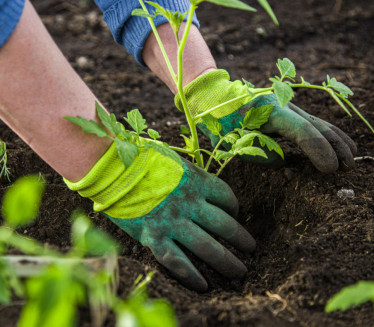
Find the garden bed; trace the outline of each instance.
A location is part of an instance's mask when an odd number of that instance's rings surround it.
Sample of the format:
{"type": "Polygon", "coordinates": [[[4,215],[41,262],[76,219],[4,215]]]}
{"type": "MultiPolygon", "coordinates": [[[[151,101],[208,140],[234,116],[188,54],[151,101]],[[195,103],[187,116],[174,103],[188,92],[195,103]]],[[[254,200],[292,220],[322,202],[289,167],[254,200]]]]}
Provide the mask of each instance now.
{"type": "MultiPolygon", "coordinates": [[[[327,175],[318,172],[295,145],[285,140],[279,140],[286,154],[285,166],[275,171],[243,163],[238,158],[220,175],[232,188],[239,199],[240,211],[238,219],[256,238],[258,246],[254,256],[246,256],[227,245],[247,266],[249,272],[242,281],[229,282],[190,254],[192,260],[207,279],[210,287],[208,292],[200,294],[187,290],[170,277],[165,269],[159,265],[148,249],[144,248],[107,219],[92,211],[92,203],[67,189],[60,177],[50,168],[5,125],[0,125],[0,136],[8,145],[9,164],[13,181],[26,174],[41,172],[48,181],[40,216],[34,224],[21,231],[25,234],[62,249],[69,248],[71,212],[77,208],[83,208],[97,225],[114,236],[124,246],[119,262],[120,294],[126,296],[138,274],[155,270],[155,276],[149,287],[150,296],[169,298],[177,313],[181,326],[373,326],[374,317],[372,304],[368,303],[343,313],[324,314],[324,307],[328,299],[340,289],[359,280],[374,280],[374,160],[358,160],[356,169],[327,175]],[[355,198],[340,198],[337,194],[342,188],[355,190],[355,198]]],[[[351,100],[370,122],[374,124],[374,39],[374,3],[362,0],[343,0],[341,9],[338,1],[309,0],[305,1],[290,0],[286,2],[270,1],[280,22],[280,27],[276,27],[264,13],[253,14],[202,4],[199,13],[203,33],[220,68],[228,69],[233,79],[244,78],[261,87],[269,84],[267,78],[276,72],[275,61],[279,58],[288,57],[295,63],[298,73],[308,81],[318,83],[325,78],[327,73],[351,87],[355,94],[351,100]]],[[[86,1],[35,0],[33,2],[50,32],[70,62],[107,108],[119,118],[132,108],[139,108],[151,127],[158,130],[168,144],[183,145],[178,125],[185,123],[183,115],[174,109],[172,94],[152,73],[136,64],[123,48],[115,44],[96,7],[86,1]]],[[[358,145],[358,156],[374,156],[374,136],[358,117],[349,118],[327,94],[306,90],[298,90],[295,103],[309,112],[333,123],[347,133],[358,145]]],[[[1,327],[14,326],[20,306],[0,307],[1,327]]],[[[0,196],[10,184],[3,178],[0,196]]],[[[114,326],[114,317],[109,317],[105,326],[114,326]]],[[[89,326],[83,320],[80,326],[89,326]]]]}

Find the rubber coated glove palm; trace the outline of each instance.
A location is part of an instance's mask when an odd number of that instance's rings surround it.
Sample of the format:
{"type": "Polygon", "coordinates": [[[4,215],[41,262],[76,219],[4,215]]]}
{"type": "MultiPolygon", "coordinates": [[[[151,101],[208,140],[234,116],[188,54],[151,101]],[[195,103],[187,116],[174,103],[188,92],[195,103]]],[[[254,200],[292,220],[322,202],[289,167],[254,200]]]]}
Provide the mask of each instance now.
{"type": "MultiPolygon", "coordinates": [[[[245,115],[251,108],[269,104],[275,105],[267,123],[261,127],[260,131],[266,134],[278,134],[298,144],[318,170],[328,173],[337,170],[340,164],[340,168],[351,168],[355,165],[353,157],[356,153],[356,144],[343,132],[331,124],[309,114],[291,103],[281,108],[274,94],[269,94],[258,97],[248,103],[248,98],[243,98],[227,105],[213,112],[212,115],[216,117],[222,125],[221,135],[224,135],[240,127],[245,115]]],[[[185,87],[186,98],[193,115],[197,115],[211,108],[247,93],[246,89],[240,81],[231,82],[228,72],[222,70],[215,70],[202,75],[185,87]]],[[[274,152],[270,152],[264,148],[268,158],[244,156],[241,158],[254,163],[271,166],[278,166],[282,161],[281,157],[274,152]]],[[[200,122],[198,126],[212,141],[213,146],[218,142],[218,137],[212,134],[204,123],[200,122]]],[[[176,94],[175,101],[177,107],[181,109],[180,95],[176,94]]]]}
{"type": "Polygon", "coordinates": [[[167,268],[176,279],[189,288],[202,292],[208,288],[206,281],[175,242],[177,241],[224,276],[231,279],[241,278],[247,270],[241,261],[205,231],[211,232],[226,240],[240,250],[249,253],[254,251],[255,241],[247,231],[232,218],[238,212],[238,202],[230,187],[223,181],[186,161],[181,160],[179,164],[151,149],[142,151],[132,164],[126,170],[120,160],[113,144],[108,151],[81,181],[74,183],[65,180],[70,189],[76,190],[83,196],[91,198],[94,202],[94,209],[102,212],[121,228],[145,246],[149,247],[159,262],[167,268]]]}

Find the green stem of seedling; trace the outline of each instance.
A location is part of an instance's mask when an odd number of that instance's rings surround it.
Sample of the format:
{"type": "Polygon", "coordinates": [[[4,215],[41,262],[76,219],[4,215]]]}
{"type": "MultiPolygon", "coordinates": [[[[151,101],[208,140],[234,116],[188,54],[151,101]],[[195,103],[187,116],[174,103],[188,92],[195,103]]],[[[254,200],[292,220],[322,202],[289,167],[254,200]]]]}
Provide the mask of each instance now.
{"type": "Polygon", "coordinates": [[[205,167],[205,171],[209,171],[208,170],[212,161],[215,156],[216,151],[217,151],[223,142],[223,138],[222,137],[216,145],[212,153],[209,158],[207,163],[205,167]]]}
{"type": "Polygon", "coordinates": [[[234,156],[229,158],[226,160],[225,161],[221,166],[217,173],[216,174],[217,178],[219,176],[222,171],[226,166],[235,156],[234,154],[234,156]]]}
{"type": "MultiPolygon", "coordinates": [[[[157,30],[152,18],[147,18],[155,37],[157,41],[161,51],[172,78],[176,84],[178,80],[170,61],[157,30]]],[[[143,1],[144,0],[139,0],[139,2],[145,12],[149,13],[143,1]]]]}
{"type": "MultiPolygon", "coordinates": [[[[194,12],[197,7],[191,4],[185,28],[182,39],[178,48],[178,81],[177,85],[182,104],[191,133],[193,150],[194,152],[199,149],[200,149],[195,120],[194,120],[188,107],[186,98],[184,93],[183,86],[183,54],[185,46],[186,46],[187,40],[192,22],[194,12]]],[[[195,156],[196,163],[199,167],[204,168],[204,164],[202,156],[199,154],[195,156]]]]}
{"type": "Polygon", "coordinates": [[[171,146],[169,146],[170,149],[176,151],[187,154],[189,154],[193,155],[194,153],[194,152],[190,150],[177,147],[171,146]]]}

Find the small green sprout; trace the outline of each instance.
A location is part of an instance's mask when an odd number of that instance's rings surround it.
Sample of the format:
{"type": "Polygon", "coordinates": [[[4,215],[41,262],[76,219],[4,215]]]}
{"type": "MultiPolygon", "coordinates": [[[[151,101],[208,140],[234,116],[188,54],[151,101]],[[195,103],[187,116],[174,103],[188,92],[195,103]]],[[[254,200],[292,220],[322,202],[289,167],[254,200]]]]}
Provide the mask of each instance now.
{"type": "Polygon", "coordinates": [[[329,313],[330,312],[339,310],[341,311],[345,311],[353,306],[356,306],[370,301],[374,303],[374,281],[360,281],[355,284],[344,288],[336,294],[330,299],[325,307],[325,312],[329,313]]]}

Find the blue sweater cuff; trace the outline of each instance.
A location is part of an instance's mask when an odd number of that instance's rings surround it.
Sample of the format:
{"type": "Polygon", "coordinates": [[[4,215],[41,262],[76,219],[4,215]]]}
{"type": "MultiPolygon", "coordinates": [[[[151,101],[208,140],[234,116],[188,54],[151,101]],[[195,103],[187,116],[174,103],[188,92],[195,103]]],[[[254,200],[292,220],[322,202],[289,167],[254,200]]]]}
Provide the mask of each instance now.
{"type": "Polygon", "coordinates": [[[0,47],[2,47],[9,38],[13,32],[18,23],[23,11],[25,0],[0,0],[0,47]]]}
{"type": "MultiPolygon", "coordinates": [[[[146,66],[142,58],[142,49],[143,51],[145,41],[152,30],[147,19],[143,17],[131,16],[131,13],[134,9],[141,8],[138,0],[121,0],[117,1],[109,0],[95,0],[103,12],[104,19],[108,25],[116,42],[124,46],[129,54],[131,54],[141,65],[146,66]]],[[[189,0],[156,0],[157,3],[170,10],[183,13],[189,10],[190,6],[189,0]]],[[[167,22],[166,18],[159,16],[157,16],[154,20],[155,25],[157,26],[167,22]]],[[[199,22],[194,14],[193,23],[199,28],[199,22]]],[[[150,5],[146,5],[149,11],[153,12],[154,8],[150,5]]]]}

